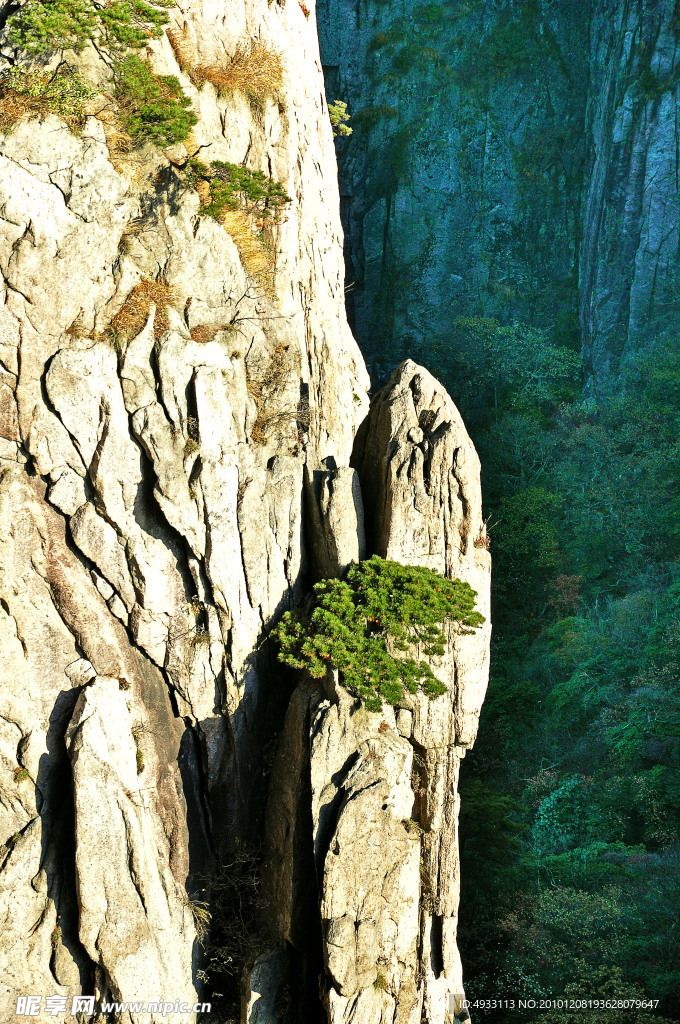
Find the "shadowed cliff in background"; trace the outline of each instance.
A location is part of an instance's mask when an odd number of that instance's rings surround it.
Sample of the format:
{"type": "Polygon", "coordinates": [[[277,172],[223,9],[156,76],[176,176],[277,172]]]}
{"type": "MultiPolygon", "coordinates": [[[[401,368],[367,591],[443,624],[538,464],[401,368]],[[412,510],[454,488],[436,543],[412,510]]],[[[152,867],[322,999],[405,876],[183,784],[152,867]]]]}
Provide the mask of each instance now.
{"type": "Polygon", "coordinates": [[[676,115],[678,76],[678,10],[672,0],[507,0],[458,0],[411,4],[324,0],[319,5],[320,35],[328,95],[347,101],[354,135],[339,142],[341,196],[346,249],[349,317],[369,360],[378,364],[418,343],[426,353],[435,342],[455,343],[457,316],[485,316],[549,327],[557,341],[577,347],[580,326],[587,371],[600,380],[617,373],[623,360],[647,342],[650,321],[664,314],[669,296],[677,294],[680,209],[676,115]]]}

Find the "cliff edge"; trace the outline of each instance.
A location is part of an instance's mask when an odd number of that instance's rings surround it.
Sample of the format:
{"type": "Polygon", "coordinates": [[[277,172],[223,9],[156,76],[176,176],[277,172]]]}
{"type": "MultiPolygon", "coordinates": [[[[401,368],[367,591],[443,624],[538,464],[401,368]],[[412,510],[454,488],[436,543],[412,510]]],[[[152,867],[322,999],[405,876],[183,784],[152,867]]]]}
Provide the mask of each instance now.
{"type": "MultiPolygon", "coordinates": [[[[36,75],[61,75],[64,60],[89,86],[80,118],[27,103],[0,135],[0,644],[0,771],[2,778],[0,997],[3,1019],[14,1021],[18,998],[30,993],[72,999],[185,1002],[187,1012],[126,1007],[107,1018],[122,1022],[193,1021],[204,998],[218,1005],[204,947],[223,872],[236,853],[265,841],[274,926],[242,992],[242,1021],[448,1021],[448,994],[463,994],[455,937],[458,884],[456,783],[459,758],[473,740],[487,675],[489,558],[485,545],[477,457],[451,400],[427,372],[407,362],[368,409],[366,369],[346,322],[335,159],[313,20],[303,4],[183,0],[168,10],[168,31],[150,40],[144,58],[159,76],[175,75],[197,120],[184,142],[121,144],[113,66],[96,44],[31,68],[36,75]],[[364,711],[336,681],[324,692],[290,682],[267,637],[284,610],[299,603],[314,576],[332,575],[372,551],[397,561],[424,565],[471,582],[487,622],[474,636],[451,635],[437,671],[450,692],[433,703],[419,696],[379,716],[364,711]],[[216,216],[218,187],[243,166],[271,199],[266,181],[280,184],[280,209],[268,221],[241,197],[216,216]],[[281,80],[256,95],[243,83],[226,86],[198,69],[235,66],[259,53],[270,54],[281,80]]],[[[7,32],[5,3],[1,52],[8,68],[18,55],[7,32]]],[[[231,1021],[229,1006],[207,1019],[231,1021]]]]}

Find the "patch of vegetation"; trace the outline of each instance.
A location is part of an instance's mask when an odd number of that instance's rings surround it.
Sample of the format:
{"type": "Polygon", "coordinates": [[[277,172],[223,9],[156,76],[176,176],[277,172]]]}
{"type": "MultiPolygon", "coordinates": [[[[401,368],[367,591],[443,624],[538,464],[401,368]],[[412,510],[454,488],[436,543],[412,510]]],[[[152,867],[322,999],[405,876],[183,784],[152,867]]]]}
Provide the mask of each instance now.
{"type": "Polygon", "coordinates": [[[173,6],[173,0],[110,0],[105,5],[92,0],[29,0],[8,20],[10,44],[33,54],[40,54],[59,49],[71,49],[79,51],[92,40],[112,51],[144,48],[151,38],[160,36],[168,19],[167,10],[173,6]]]}
{"type": "Polygon", "coordinates": [[[77,73],[65,67],[52,74],[27,70],[15,65],[0,78],[0,132],[7,133],[26,115],[44,115],[52,111],[61,116],[73,131],[81,130],[84,124],[86,103],[93,97],[93,91],[77,73]]]}
{"type": "Polygon", "coordinates": [[[235,242],[243,266],[250,279],[268,295],[274,295],[275,261],[275,234],[272,226],[278,222],[281,209],[291,201],[281,183],[270,178],[261,171],[253,171],[246,167],[216,160],[208,165],[192,158],[185,169],[188,183],[198,192],[203,213],[218,221],[235,242]]]}
{"type": "Polygon", "coordinates": [[[131,290],[122,308],[113,318],[103,337],[118,347],[138,336],[147,323],[152,302],[155,306],[154,325],[155,338],[159,339],[169,326],[167,307],[173,304],[175,297],[170,287],[162,281],[146,279],[142,281],[131,290]]]}
{"type": "Polygon", "coordinates": [[[322,678],[330,667],[339,670],[343,684],[364,702],[369,711],[380,711],[383,699],[394,706],[403,698],[405,689],[414,694],[420,688],[432,699],[446,692],[446,687],[437,678],[427,662],[406,655],[417,644],[427,658],[444,654],[444,623],[456,623],[461,631],[472,630],[485,620],[475,609],[475,593],[466,582],[448,579],[425,567],[407,566],[374,557],[349,570],[345,580],[332,579],[320,582],[314,586],[314,606],[310,614],[298,610],[286,613],[273,633],[280,646],[279,660],[295,668],[308,670],[313,677],[322,678]]]}
{"type": "Polygon", "coordinates": [[[267,96],[276,94],[283,84],[283,63],[281,53],[261,41],[239,46],[228,63],[200,61],[189,37],[171,28],[167,34],[181,69],[198,89],[208,81],[220,92],[241,91],[254,101],[263,101],[267,96]]]}
{"type": "Polygon", "coordinates": [[[328,109],[334,137],[346,137],[352,134],[352,129],[349,123],[349,115],[347,112],[347,104],[340,100],[336,100],[328,105],[328,109]]]}
{"type": "Polygon", "coordinates": [[[273,434],[279,433],[293,422],[298,430],[306,428],[309,424],[309,408],[308,401],[303,402],[299,400],[291,402],[290,387],[294,380],[294,376],[288,353],[288,346],[282,344],[277,346],[265,365],[255,371],[246,367],[246,380],[248,393],[256,400],[258,414],[251,433],[252,442],[263,446],[267,444],[273,434]]]}
{"type": "Polygon", "coordinates": [[[373,988],[377,991],[387,991],[389,986],[387,979],[384,974],[379,970],[373,983],[373,988]]]}
{"type": "Polygon", "coordinates": [[[273,244],[262,231],[255,232],[250,217],[243,210],[225,210],[219,221],[235,243],[242,264],[250,280],[266,295],[272,298],[275,293],[276,251],[273,244]]]}
{"type": "Polygon", "coordinates": [[[13,769],[13,775],[15,782],[19,783],[30,780],[30,775],[26,768],[18,766],[13,769]]]}
{"type": "MultiPolygon", "coordinates": [[[[156,75],[139,53],[151,39],[162,34],[173,0],[111,0],[104,4],[91,0],[29,0],[9,20],[9,36],[11,44],[30,54],[43,54],[62,49],[82,50],[88,42],[94,42],[113,57],[116,99],[121,109],[107,133],[125,150],[131,140],[139,144],[146,141],[164,146],[185,140],[197,119],[190,109],[190,102],[175,77],[156,75]]],[[[67,120],[82,113],[82,104],[86,96],[75,75],[68,90],[63,75],[49,77],[38,75],[32,89],[24,87],[18,95],[28,97],[32,102],[62,115],[67,120]]],[[[34,76],[25,73],[27,81],[34,76]]]]}
{"type": "Polygon", "coordinates": [[[281,53],[261,41],[245,46],[239,47],[233,55],[229,64],[225,66],[216,63],[199,65],[197,72],[202,79],[210,82],[221,92],[236,90],[243,91],[250,99],[261,100],[277,92],[283,84],[283,63],[281,53]]]}
{"type": "Polygon", "coordinates": [[[190,109],[190,100],[184,93],[176,77],[155,75],[147,63],[134,53],[129,53],[117,63],[115,71],[115,95],[120,107],[121,121],[126,132],[137,142],[148,141],[164,146],[183,141],[197,122],[196,116],[190,109]]]}
{"type": "MultiPolygon", "coordinates": [[[[527,996],[548,991],[564,997],[575,990],[658,999],[661,1019],[672,1018],[679,1004],[680,890],[678,863],[680,808],[680,518],[680,361],[677,344],[676,303],[654,348],[629,359],[612,395],[583,396],[578,342],[558,323],[551,329],[470,318],[454,320],[435,370],[450,388],[481,455],[486,506],[495,524],[493,593],[495,631],[491,678],[475,749],[461,774],[461,948],[468,966],[467,993],[472,998],[500,985],[527,996]]],[[[571,1014],[556,1007],[549,1015],[553,1024],[571,1024],[571,1014]]],[[[488,1024],[506,1024],[508,1015],[491,1013],[488,1024]]]]}
{"type": "Polygon", "coordinates": [[[393,27],[386,31],[377,33],[370,41],[367,48],[369,52],[374,52],[392,44],[403,41],[404,35],[404,30],[400,27],[393,27]]]}
{"type": "Polygon", "coordinates": [[[414,47],[410,45],[406,45],[399,50],[394,56],[392,62],[392,67],[396,73],[403,75],[407,75],[414,67],[418,58],[418,50],[414,47]]]}
{"type": "Polygon", "coordinates": [[[444,15],[444,10],[442,4],[433,1],[425,4],[421,4],[416,10],[415,15],[416,20],[419,24],[426,25],[438,25],[443,21],[444,15]]]}
{"type": "Polygon", "coordinates": [[[266,920],[271,917],[271,909],[262,891],[260,859],[256,850],[241,843],[222,861],[214,874],[200,878],[211,918],[209,936],[206,946],[203,968],[198,971],[198,978],[205,983],[212,994],[213,1012],[224,1013],[227,1020],[236,1019],[240,1009],[240,984],[243,968],[264,951],[270,938],[266,920]]]}
{"type": "Polygon", "coordinates": [[[221,219],[224,212],[240,210],[257,220],[276,219],[282,207],[291,201],[281,183],[269,177],[259,170],[252,170],[244,166],[221,161],[213,161],[209,166],[193,159],[187,166],[188,181],[197,189],[203,182],[207,187],[202,194],[203,213],[217,220],[221,219]]]}
{"type": "Polygon", "coordinates": [[[375,127],[382,118],[387,118],[392,119],[397,117],[398,113],[397,109],[389,105],[383,104],[378,106],[366,107],[356,112],[353,116],[353,120],[356,125],[360,126],[365,130],[370,130],[375,127]]]}
{"type": "Polygon", "coordinates": [[[185,904],[191,912],[195,927],[197,940],[201,945],[205,945],[209,933],[212,920],[212,914],[208,902],[197,898],[186,895],[185,900],[185,904]]]}

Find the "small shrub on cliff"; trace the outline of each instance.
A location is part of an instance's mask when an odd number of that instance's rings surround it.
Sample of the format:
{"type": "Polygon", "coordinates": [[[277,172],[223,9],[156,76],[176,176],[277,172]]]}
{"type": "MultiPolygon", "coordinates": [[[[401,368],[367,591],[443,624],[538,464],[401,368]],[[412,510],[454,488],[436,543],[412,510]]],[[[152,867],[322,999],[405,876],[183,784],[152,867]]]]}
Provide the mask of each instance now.
{"type": "MultiPolygon", "coordinates": [[[[174,0],[109,0],[105,4],[94,0],[28,0],[8,21],[10,44],[29,54],[47,54],[51,51],[68,49],[79,51],[91,41],[113,59],[116,99],[120,106],[120,123],[115,125],[116,138],[125,140],[125,149],[129,138],[139,142],[147,141],[164,146],[185,140],[197,119],[189,109],[190,101],[174,76],[157,76],[139,53],[151,39],[161,36],[174,0]]],[[[43,78],[51,88],[40,96],[43,106],[64,116],[71,127],[62,95],[65,78],[37,75],[36,80],[42,89],[43,78]]],[[[107,139],[114,134],[110,124],[107,139]]]]}
{"type": "Polygon", "coordinates": [[[336,100],[328,105],[328,109],[334,137],[346,137],[352,134],[352,127],[346,122],[349,122],[349,117],[346,103],[340,100],[336,100]]]}
{"type": "Polygon", "coordinates": [[[193,187],[200,192],[204,213],[220,221],[224,212],[239,210],[260,220],[277,217],[281,208],[291,201],[282,184],[266,175],[261,171],[222,161],[213,161],[209,166],[193,159],[188,166],[188,177],[193,187]]]}
{"type": "Polygon", "coordinates": [[[194,159],[186,167],[187,181],[199,194],[203,214],[210,216],[222,225],[235,242],[243,266],[251,280],[270,296],[274,293],[275,253],[271,231],[268,238],[262,231],[256,234],[256,228],[277,223],[281,208],[291,201],[282,184],[259,171],[222,161],[215,161],[208,165],[194,159]]]}
{"type": "Polygon", "coordinates": [[[190,109],[190,100],[183,92],[176,77],[155,75],[149,65],[136,54],[130,52],[116,66],[116,98],[120,106],[122,124],[126,132],[134,139],[140,141],[147,140],[163,146],[183,141],[197,122],[197,118],[190,109]]]}
{"type": "Polygon", "coordinates": [[[294,668],[307,669],[314,678],[322,678],[329,667],[339,670],[344,685],[361,699],[369,711],[380,711],[382,699],[395,706],[402,699],[405,689],[414,694],[420,687],[431,699],[446,692],[446,687],[437,679],[428,663],[405,655],[417,643],[427,658],[444,654],[444,622],[456,622],[464,631],[478,626],[485,620],[474,608],[475,593],[468,584],[459,580],[450,580],[427,568],[402,565],[374,557],[350,569],[345,580],[331,579],[316,584],[314,605],[310,615],[297,611],[287,612],[273,633],[280,645],[279,659],[294,668]]]}

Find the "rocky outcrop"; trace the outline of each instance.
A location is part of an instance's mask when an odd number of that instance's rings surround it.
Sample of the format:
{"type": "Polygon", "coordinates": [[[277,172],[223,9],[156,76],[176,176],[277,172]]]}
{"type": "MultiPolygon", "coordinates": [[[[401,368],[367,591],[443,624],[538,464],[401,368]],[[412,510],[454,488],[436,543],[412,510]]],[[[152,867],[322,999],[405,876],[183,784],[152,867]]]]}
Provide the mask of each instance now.
{"type": "MultiPolygon", "coordinates": [[[[433,1021],[443,1020],[446,993],[462,991],[455,942],[457,875],[455,770],[463,747],[472,742],[485,682],[487,627],[473,637],[452,636],[440,670],[450,693],[435,706],[419,699],[385,718],[360,713],[339,686],[325,697],[304,687],[292,693],[267,639],[281,612],[299,601],[311,578],[337,573],[370,550],[467,578],[486,601],[489,556],[473,542],[482,529],[477,461],[454,407],[429,375],[409,363],[378,401],[357,447],[355,435],[367,412],[367,371],[345,320],[342,259],[334,158],[314,26],[298,4],[183,2],[172,11],[173,26],[209,61],[255,38],[284,55],[284,85],[259,105],[207,84],[199,91],[181,70],[166,36],[149,47],[155,67],[180,78],[199,118],[191,145],[209,147],[210,157],[261,170],[282,183],[292,200],[276,229],[276,286],[263,291],[250,275],[230,234],[202,211],[199,196],[181,175],[188,148],[141,149],[122,161],[111,153],[102,121],[92,114],[78,135],[54,114],[24,119],[0,139],[0,504],[5,528],[0,539],[0,755],[2,778],[0,997],[3,1020],[13,1020],[18,995],[95,995],[98,1000],[200,1002],[206,993],[202,933],[213,882],[231,853],[263,835],[269,765],[279,732],[267,826],[280,882],[275,913],[285,946],[262,951],[244,989],[244,1020],[282,1020],[285,990],[303,976],[306,1003],[288,1010],[302,1020],[386,1021],[387,1007],[423,1005],[433,1021]],[[110,325],[146,281],[156,287],[134,330],[121,338],[110,325]],[[357,886],[346,873],[358,856],[369,871],[357,886]],[[421,876],[433,894],[423,906],[421,876]],[[276,388],[259,386],[275,372],[276,388]]],[[[113,1016],[130,1024],[194,1021],[196,1012],[130,1009],[113,1016]]],[[[73,60],[98,88],[108,69],[93,48],[73,60]]]]}
{"type": "Polygon", "coordinates": [[[303,843],[311,790],[311,827],[326,978],[321,991],[331,1024],[382,1024],[387,1021],[450,1022],[463,997],[462,972],[456,941],[459,888],[457,783],[460,759],[474,740],[488,673],[489,621],[489,560],[482,517],[478,459],[456,409],[431,375],[410,361],[400,366],[385,389],[377,395],[357,439],[354,457],[366,506],[369,549],[385,558],[424,566],[471,582],[486,623],[468,634],[449,625],[445,655],[432,664],[449,693],[433,701],[422,695],[406,696],[396,709],[386,705],[379,714],[371,714],[333,678],[320,693],[307,681],[300,686],[289,708],[268,815],[272,889],[286,896],[278,902],[281,937],[310,957],[309,934],[295,919],[295,907],[316,905],[309,891],[309,855],[303,843]]]}

